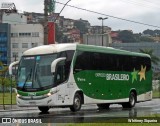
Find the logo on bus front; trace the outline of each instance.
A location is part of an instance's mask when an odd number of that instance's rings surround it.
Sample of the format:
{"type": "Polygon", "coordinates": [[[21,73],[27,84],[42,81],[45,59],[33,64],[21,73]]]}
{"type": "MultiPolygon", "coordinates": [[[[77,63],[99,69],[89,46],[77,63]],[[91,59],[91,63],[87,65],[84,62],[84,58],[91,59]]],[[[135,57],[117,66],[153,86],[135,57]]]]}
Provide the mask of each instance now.
{"type": "Polygon", "coordinates": [[[33,93],[28,93],[28,96],[36,96],[36,92],[31,92],[33,93]]]}

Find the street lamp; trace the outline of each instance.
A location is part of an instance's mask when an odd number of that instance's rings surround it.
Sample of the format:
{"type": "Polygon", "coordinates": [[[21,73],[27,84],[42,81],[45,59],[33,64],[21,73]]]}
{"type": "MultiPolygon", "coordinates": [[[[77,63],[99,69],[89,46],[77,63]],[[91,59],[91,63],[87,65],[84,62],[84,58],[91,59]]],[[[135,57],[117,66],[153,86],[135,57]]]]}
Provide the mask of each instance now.
{"type": "Polygon", "coordinates": [[[97,19],[102,20],[102,47],[103,45],[103,37],[104,31],[103,29],[104,25],[103,27],[103,22],[106,18],[107,19],[109,18],[107,17],[104,18],[100,17],[97,19]]]}

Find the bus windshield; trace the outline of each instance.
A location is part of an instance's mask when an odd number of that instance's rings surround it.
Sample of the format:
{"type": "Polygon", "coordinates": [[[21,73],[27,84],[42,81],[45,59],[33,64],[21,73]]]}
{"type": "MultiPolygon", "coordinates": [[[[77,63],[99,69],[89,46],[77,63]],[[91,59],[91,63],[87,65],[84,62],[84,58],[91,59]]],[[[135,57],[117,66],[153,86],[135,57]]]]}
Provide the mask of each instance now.
{"type": "Polygon", "coordinates": [[[21,59],[18,70],[17,83],[17,87],[19,90],[28,91],[35,91],[47,89],[54,86],[54,77],[52,73],[51,72],[51,63],[57,58],[57,54],[48,54],[50,55],[46,55],[28,56],[23,56],[21,59]]]}

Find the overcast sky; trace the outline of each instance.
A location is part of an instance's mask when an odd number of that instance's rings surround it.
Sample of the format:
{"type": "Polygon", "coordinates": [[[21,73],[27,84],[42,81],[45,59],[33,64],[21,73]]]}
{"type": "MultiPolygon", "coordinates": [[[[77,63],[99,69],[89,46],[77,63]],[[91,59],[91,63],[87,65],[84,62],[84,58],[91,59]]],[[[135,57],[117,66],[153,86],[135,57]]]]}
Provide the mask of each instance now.
{"type": "MultiPolygon", "coordinates": [[[[71,7],[66,6],[60,15],[66,17],[64,18],[78,19],[83,18],[81,19],[88,20],[92,26],[95,25],[101,25],[102,23],[101,21],[96,18],[101,17],[108,17],[104,15],[109,15],[107,20],[104,21],[104,25],[108,26],[112,28],[112,30],[133,30],[134,33],[141,32],[144,30],[149,29],[159,29],[160,31],[160,1],[158,0],[72,0],[67,4],[74,6],[85,9],[104,14],[102,15],[89,12],[83,10],[79,10],[71,7]],[[111,16],[112,16],[125,19],[143,23],[153,25],[155,26],[159,26],[159,28],[146,26],[129,22],[110,17],[111,16]]],[[[5,2],[11,2],[15,3],[17,10],[20,12],[26,11],[31,12],[42,12],[43,14],[44,4],[44,0],[1,0],[1,2],[0,3],[5,2]]],[[[59,13],[63,6],[57,2],[55,12],[59,13]]],[[[56,0],[58,2],[65,3],[69,0],[56,0]]]]}

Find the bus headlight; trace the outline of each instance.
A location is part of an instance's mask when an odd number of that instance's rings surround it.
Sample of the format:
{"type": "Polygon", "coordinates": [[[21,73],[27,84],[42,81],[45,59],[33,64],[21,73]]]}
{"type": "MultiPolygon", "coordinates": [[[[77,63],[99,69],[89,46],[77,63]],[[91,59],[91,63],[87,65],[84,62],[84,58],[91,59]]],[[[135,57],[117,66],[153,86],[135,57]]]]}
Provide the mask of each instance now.
{"type": "Polygon", "coordinates": [[[17,94],[17,97],[20,97],[22,95],[17,94]]]}
{"type": "Polygon", "coordinates": [[[47,95],[47,96],[51,96],[52,95],[50,91],[47,95]]]}
{"type": "Polygon", "coordinates": [[[51,89],[49,93],[48,92],[47,96],[50,96],[58,92],[60,90],[53,90],[51,89]]]}

